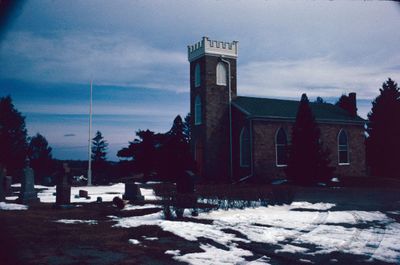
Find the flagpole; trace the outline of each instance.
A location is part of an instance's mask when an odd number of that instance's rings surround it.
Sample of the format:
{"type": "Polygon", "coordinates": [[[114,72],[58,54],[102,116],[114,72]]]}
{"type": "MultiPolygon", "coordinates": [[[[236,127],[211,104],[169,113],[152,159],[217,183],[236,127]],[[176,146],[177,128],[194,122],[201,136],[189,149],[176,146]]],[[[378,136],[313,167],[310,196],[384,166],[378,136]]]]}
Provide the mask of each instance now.
{"type": "Polygon", "coordinates": [[[87,185],[90,186],[92,185],[92,181],[91,158],[91,136],[92,118],[92,98],[93,90],[92,86],[93,80],[91,80],[90,87],[90,100],[89,119],[89,130],[88,149],[88,162],[87,181],[87,185]]]}

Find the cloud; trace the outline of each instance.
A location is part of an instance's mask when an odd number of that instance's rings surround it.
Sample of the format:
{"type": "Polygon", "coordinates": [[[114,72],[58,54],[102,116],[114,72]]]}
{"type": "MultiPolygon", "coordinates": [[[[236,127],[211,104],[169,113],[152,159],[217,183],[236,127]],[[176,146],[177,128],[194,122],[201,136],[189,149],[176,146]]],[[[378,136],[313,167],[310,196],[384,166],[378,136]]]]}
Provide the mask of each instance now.
{"type": "Polygon", "coordinates": [[[77,136],[73,133],[67,133],[69,134],[64,134],[64,137],[72,137],[77,136]]]}
{"type": "Polygon", "coordinates": [[[175,90],[183,90],[182,85],[187,79],[186,67],[187,61],[185,52],[173,52],[153,47],[149,44],[125,34],[114,35],[98,33],[78,32],[57,32],[49,36],[28,32],[11,32],[8,39],[1,48],[0,53],[1,61],[0,77],[4,77],[23,80],[35,81],[81,83],[87,83],[89,79],[94,79],[97,85],[114,85],[125,86],[154,87],[175,90]]]}
{"type": "Polygon", "coordinates": [[[304,92],[313,97],[319,96],[324,97],[339,97],[342,93],[356,92],[359,99],[372,99],[379,93],[378,89],[385,80],[390,77],[396,80],[400,80],[400,73],[394,69],[390,69],[390,64],[359,65],[355,64],[347,64],[335,61],[332,57],[318,57],[309,59],[299,60],[258,61],[249,63],[238,68],[238,86],[239,94],[243,94],[259,96],[282,97],[299,97],[304,92]]]}

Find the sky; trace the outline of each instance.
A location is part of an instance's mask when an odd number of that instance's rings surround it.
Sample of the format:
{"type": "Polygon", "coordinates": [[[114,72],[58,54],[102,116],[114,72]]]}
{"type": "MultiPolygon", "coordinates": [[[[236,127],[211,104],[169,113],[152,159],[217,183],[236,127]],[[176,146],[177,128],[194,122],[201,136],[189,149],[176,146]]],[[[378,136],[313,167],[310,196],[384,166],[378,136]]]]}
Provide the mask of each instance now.
{"type": "Polygon", "coordinates": [[[150,129],[160,133],[169,130],[176,115],[185,116],[189,110],[189,64],[187,60],[187,45],[197,43],[204,35],[214,40],[239,41],[238,74],[238,95],[292,99],[299,99],[303,92],[312,100],[319,96],[333,103],[344,93],[357,92],[359,115],[366,118],[383,82],[389,77],[400,82],[400,4],[392,1],[295,1],[254,0],[250,1],[139,0],[133,1],[78,0],[73,1],[47,0],[24,1],[11,15],[7,24],[1,25],[0,40],[0,96],[11,95],[16,108],[25,115],[29,135],[43,134],[53,149],[53,157],[61,159],[87,159],[89,98],[90,80],[93,80],[93,134],[99,129],[109,144],[108,158],[115,161],[117,151],[133,140],[138,129],[150,129]]]}

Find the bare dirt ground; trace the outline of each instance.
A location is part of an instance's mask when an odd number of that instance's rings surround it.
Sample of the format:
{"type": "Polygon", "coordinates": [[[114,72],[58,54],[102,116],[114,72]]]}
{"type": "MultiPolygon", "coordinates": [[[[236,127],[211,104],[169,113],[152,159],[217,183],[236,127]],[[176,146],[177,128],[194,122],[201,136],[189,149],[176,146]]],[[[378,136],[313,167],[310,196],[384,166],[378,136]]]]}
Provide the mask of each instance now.
{"type": "MultiPolygon", "coordinates": [[[[179,249],[181,255],[188,253],[202,252],[201,244],[208,244],[222,249],[226,247],[205,237],[194,241],[188,241],[155,225],[142,226],[130,228],[112,227],[116,222],[108,216],[124,217],[131,216],[142,216],[160,211],[160,208],[140,209],[129,211],[121,211],[108,202],[83,204],[79,207],[68,209],[55,209],[52,204],[36,203],[31,205],[27,211],[0,211],[0,264],[145,264],[183,264],[164,252],[168,250],[179,249]],[[67,225],[63,223],[54,222],[61,219],[98,220],[96,225],[81,224],[67,225]],[[141,244],[132,244],[128,243],[130,239],[142,239],[141,244]]],[[[364,188],[310,188],[290,187],[293,197],[296,201],[321,202],[327,202],[337,204],[333,210],[354,211],[358,210],[387,212],[400,210],[400,189],[396,187],[364,188]]],[[[287,253],[277,252],[277,245],[253,242],[249,243],[238,242],[239,247],[252,252],[254,256],[246,257],[244,264],[251,261],[258,260],[264,256],[270,257],[269,264],[307,264],[310,260],[303,259],[304,255],[300,253],[287,253]]],[[[267,185],[263,186],[258,185],[228,186],[221,185],[210,189],[203,186],[197,187],[198,194],[204,196],[231,196],[237,198],[255,199],[264,194],[268,194],[267,198],[282,191],[267,185]]],[[[365,257],[338,251],[327,254],[314,255],[311,261],[316,264],[365,264],[365,257]]],[[[319,225],[325,224],[329,213],[321,211],[307,229],[307,233],[317,229],[319,225]]],[[[187,217],[179,221],[206,223],[210,221],[187,217]]],[[[236,238],[247,237],[233,229],[225,229],[225,232],[235,234],[236,238]]],[[[368,243],[378,245],[382,239],[378,237],[368,243]]],[[[400,215],[393,214],[389,216],[400,223],[400,215]]],[[[372,264],[397,264],[375,260],[372,264]]],[[[356,232],[351,240],[360,240],[361,236],[356,232]]],[[[286,244],[293,244],[294,239],[286,239],[286,244]]],[[[360,221],[361,216],[354,215],[354,219],[360,221]]],[[[344,243],[343,248],[350,247],[350,241],[347,247],[344,243]]]]}

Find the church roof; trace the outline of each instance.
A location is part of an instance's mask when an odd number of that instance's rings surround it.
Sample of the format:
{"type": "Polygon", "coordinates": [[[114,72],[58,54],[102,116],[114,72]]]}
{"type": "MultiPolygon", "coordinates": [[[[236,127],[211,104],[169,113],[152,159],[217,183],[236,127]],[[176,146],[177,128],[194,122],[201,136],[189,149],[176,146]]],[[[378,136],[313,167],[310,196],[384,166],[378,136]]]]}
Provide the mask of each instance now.
{"type": "MultiPolygon", "coordinates": [[[[299,104],[300,101],[265,98],[245,97],[239,96],[232,100],[232,105],[248,116],[250,118],[258,118],[295,120],[299,104]]],[[[339,107],[329,103],[318,103],[310,102],[310,106],[315,117],[318,122],[330,122],[353,123],[363,123],[366,121],[359,116],[353,117],[347,111],[339,107]]]]}

